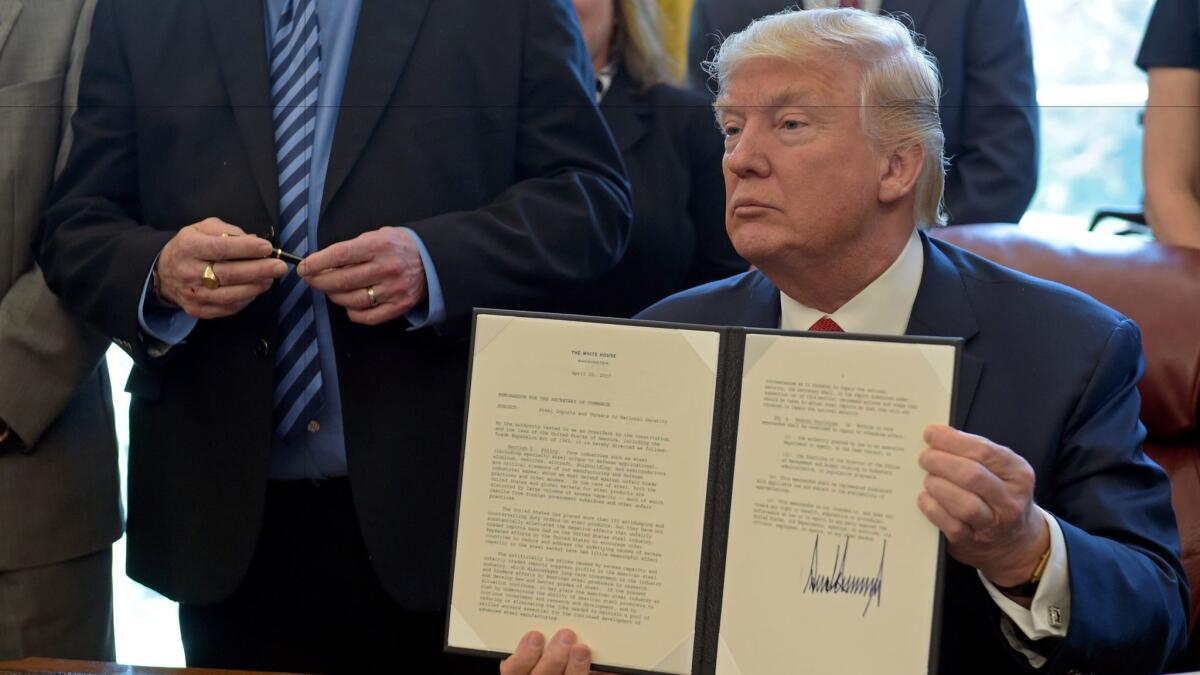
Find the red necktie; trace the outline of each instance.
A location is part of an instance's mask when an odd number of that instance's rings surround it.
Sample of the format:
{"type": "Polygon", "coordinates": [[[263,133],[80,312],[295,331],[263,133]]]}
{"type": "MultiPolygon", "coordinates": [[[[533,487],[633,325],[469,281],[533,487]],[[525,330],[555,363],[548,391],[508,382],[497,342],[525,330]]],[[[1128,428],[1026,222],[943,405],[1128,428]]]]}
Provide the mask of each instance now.
{"type": "Polygon", "coordinates": [[[834,320],[827,316],[824,316],[816,322],[807,330],[817,332],[844,332],[843,330],[834,320]]]}
{"type": "Polygon", "coordinates": [[[856,9],[860,7],[859,0],[840,0],[840,8],[854,8],[856,9]]]}

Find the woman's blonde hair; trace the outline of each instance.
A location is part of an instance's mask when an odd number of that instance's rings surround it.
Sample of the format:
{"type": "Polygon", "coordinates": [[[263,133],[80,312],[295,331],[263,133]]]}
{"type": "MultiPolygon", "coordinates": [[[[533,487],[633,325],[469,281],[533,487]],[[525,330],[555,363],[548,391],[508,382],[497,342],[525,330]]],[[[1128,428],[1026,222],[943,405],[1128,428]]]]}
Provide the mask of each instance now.
{"type": "Polygon", "coordinates": [[[661,83],[677,84],[679,80],[677,60],[665,48],[663,33],[663,16],[656,0],[614,0],[614,21],[612,57],[620,60],[643,91],[661,83]]]}
{"type": "Polygon", "coordinates": [[[942,202],[945,178],[944,137],[939,117],[940,78],[934,57],[918,43],[910,29],[894,18],[853,9],[786,10],[757,20],[743,31],[729,36],[705,67],[716,78],[720,94],[726,91],[732,74],[740,64],[755,58],[773,58],[798,63],[844,60],[861,67],[860,112],[862,129],[878,148],[889,150],[921,144],[926,156],[916,185],[914,217],[918,226],[926,227],[946,223],[942,202]]]}

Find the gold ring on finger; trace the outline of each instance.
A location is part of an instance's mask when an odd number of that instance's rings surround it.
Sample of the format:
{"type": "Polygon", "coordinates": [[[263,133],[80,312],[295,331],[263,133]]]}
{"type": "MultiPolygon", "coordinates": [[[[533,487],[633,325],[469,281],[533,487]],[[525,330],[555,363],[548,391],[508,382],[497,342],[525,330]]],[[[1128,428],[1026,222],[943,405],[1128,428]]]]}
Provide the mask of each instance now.
{"type": "Polygon", "coordinates": [[[214,263],[210,263],[206,265],[201,278],[201,283],[206,289],[213,290],[220,288],[221,284],[214,270],[214,263]]]}
{"type": "Polygon", "coordinates": [[[369,306],[373,308],[373,307],[377,306],[378,302],[377,296],[375,290],[373,286],[369,286],[365,289],[367,294],[369,302],[369,306]]]}

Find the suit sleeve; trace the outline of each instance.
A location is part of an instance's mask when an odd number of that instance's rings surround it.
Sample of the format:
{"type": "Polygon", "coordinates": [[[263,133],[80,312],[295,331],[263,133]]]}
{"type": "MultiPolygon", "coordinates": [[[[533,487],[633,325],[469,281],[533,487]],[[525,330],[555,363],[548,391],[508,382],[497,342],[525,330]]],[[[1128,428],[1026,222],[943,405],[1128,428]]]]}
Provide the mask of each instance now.
{"type": "Polygon", "coordinates": [[[139,300],[146,276],[160,250],[175,233],[155,230],[138,222],[140,216],[134,94],[120,42],[115,1],[101,0],[97,4],[91,39],[80,80],[79,107],[73,119],[73,142],[65,166],[51,194],[39,245],[39,260],[49,286],[72,311],[81,315],[143,365],[152,362],[138,324],[139,300]]]}
{"type": "Polygon", "coordinates": [[[517,151],[513,159],[518,181],[481,209],[444,214],[407,224],[421,237],[438,269],[448,324],[464,326],[473,306],[535,308],[548,305],[568,289],[597,279],[617,263],[626,245],[630,224],[630,197],[621,157],[594,102],[590,63],[573,11],[564,0],[529,0],[521,46],[522,57],[517,151]]]}
{"type": "Polygon", "coordinates": [[[1136,386],[1144,368],[1138,328],[1126,319],[1112,333],[1068,425],[1052,487],[1050,503],[1041,505],[1060,520],[1068,554],[1071,602],[1068,634],[1051,656],[1048,673],[1066,673],[1072,669],[1083,672],[1158,673],[1180,667],[1188,632],[1188,584],[1180,559],[1180,544],[1166,474],[1140,450],[1146,431],[1139,421],[1140,401],[1136,386]]]}
{"type": "Polygon", "coordinates": [[[963,43],[965,51],[965,85],[961,152],[952,159],[947,178],[945,200],[951,224],[987,222],[1018,222],[1031,202],[1037,183],[1038,114],[1029,25],[1024,0],[980,0],[971,4],[963,43]]]}
{"type": "MultiPolygon", "coordinates": [[[[13,430],[29,450],[36,449],[37,442],[67,406],[79,386],[95,368],[108,346],[108,339],[70,315],[46,285],[42,270],[35,265],[20,276],[0,301],[0,383],[0,416],[13,430]]],[[[85,2],[80,13],[64,82],[62,152],[69,143],[69,119],[76,103],[76,90],[93,9],[92,2],[85,2]]]]}

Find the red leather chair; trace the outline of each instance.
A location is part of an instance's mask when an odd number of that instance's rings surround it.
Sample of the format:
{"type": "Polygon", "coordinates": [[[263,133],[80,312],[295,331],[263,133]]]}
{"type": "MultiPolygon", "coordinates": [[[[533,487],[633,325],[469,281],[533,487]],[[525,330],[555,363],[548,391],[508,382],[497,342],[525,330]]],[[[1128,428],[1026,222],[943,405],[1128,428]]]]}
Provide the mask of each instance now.
{"type": "Polygon", "coordinates": [[[1196,628],[1200,610],[1200,435],[1197,420],[1200,409],[1200,250],[1176,248],[1139,239],[1094,233],[1032,230],[1003,223],[940,228],[930,234],[1017,270],[1068,285],[1086,293],[1133,319],[1142,330],[1147,372],[1139,386],[1142,399],[1142,420],[1148,431],[1144,450],[1168,472],[1183,546],[1183,562],[1191,583],[1192,597],[1193,665],[1200,666],[1196,628]]]}

